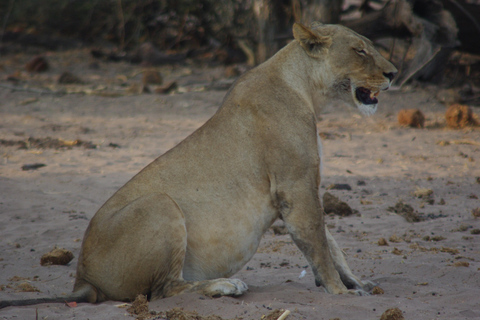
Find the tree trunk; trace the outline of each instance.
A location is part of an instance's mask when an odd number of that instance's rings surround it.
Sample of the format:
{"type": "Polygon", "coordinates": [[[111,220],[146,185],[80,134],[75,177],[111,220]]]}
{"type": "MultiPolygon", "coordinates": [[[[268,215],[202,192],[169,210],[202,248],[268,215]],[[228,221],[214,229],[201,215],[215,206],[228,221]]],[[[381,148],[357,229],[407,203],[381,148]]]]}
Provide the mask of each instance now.
{"type": "Polygon", "coordinates": [[[302,20],[305,24],[309,25],[312,21],[318,21],[327,24],[338,24],[340,21],[340,15],[342,8],[343,0],[300,0],[302,9],[302,20]]]}
{"type": "Polygon", "coordinates": [[[455,20],[456,23],[459,30],[458,36],[460,43],[460,50],[476,54],[480,54],[480,32],[480,4],[469,3],[464,0],[442,0],[444,8],[450,12],[455,20]]]}
{"type": "Polygon", "coordinates": [[[418,36],[422,33],[423,27],[419,21],[413,17],[412,9],[410,5],[407,1],[402,0],[398,1],[390,1],[382,10],[369,13],[358,19],[345,21],[343,24],[370,39],[376,39],[384,37],[407,38],[418,36]]]}
{"type": "Polygon", "coordinates": [[[275,14],[276,11],[272,0],[254,0],[253,6],[253,10],[256,18],[258,31],[256,57],[256,64],[259,64],[263,62],[273,55],[279,49],[275,39],[277,20],[275,14]]]}

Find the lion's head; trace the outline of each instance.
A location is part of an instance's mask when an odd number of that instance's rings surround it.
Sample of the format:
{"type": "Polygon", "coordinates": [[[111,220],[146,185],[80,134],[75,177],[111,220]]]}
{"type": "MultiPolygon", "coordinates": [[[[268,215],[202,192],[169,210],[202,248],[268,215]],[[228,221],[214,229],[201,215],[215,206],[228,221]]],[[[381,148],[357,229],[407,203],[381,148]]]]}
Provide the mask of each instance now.
{"type": "Polygon", "coordinates": [[[379,54],[368,39],[343,26],[337,25],[325,25],[318,23],[313,23],[310,29],[297,23],[293,27],[294,36],[312,60],[314,67],[317,62],[320,75],[318,81],[323,84],[324,94],[334,98],[338,98],[359,108],[362,113],[370,115],[376,111],[378,101],[377,97],[380,91],[388,89],[397,71],[393,65],[379,54]]]}

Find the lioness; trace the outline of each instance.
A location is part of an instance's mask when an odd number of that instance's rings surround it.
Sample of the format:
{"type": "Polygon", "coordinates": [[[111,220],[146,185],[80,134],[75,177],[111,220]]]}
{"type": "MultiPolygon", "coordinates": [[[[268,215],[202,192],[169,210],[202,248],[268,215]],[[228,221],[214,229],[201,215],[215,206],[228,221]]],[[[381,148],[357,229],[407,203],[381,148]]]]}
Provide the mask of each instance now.
{"type": "Polygon", "coordinates": [[[319,196],[320,174],[320,143],[317,132],[314,104],[340,99],[356,106],[365,114],[375,113],[378,92],[388,89],[397,69],[376,51],[369,40],[342,26],[314,24],[309,28],[297,23],[293,27],[294,40],[269,60],[241,76],[228,93],[216,114],[190,136],[146,167],[112,196],[93,217],[86,231],[79,258],[73,293],[68,297],[0,302],[2,307],[56,301],[99,302],[107,300],[131,301],[139,294],[148,295],[152,300],[188,292],[198,292],[209,296],[242,295],[248,286],[240,280],[228,278],[242,268],[253,256],[263,235],[276,219],[282,218],[293,240],[311,265],[317,285],[334,294],[348,293],[367,294],[373,284],[360,281],[350,270],[340,249],[324,224],[324,214],[319,196]]]}

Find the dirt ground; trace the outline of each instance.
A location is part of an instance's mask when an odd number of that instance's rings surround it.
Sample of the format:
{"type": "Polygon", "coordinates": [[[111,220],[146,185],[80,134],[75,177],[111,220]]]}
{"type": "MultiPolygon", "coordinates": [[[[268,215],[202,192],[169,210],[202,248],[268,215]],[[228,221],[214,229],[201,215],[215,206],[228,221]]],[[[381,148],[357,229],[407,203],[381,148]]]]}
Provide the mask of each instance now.
{"type": "MultiPolygon", "coordinates": [[[[476,128],[453,130],[445,127],[443,97],[452,93],[435,87],[410,87],[380,94],[379,112],[370,118],[361,117],[356,110],[342,105],[324,106],[319,115],[318,125],[324,148],[322,188],[346,202],[356,213],[347,217],[329,215],[326,220],[332,233],[347,255],[348,264],[359,277],[376,282],[385,293],[371,296],[331,295],[316,287],[310,267],[288,235],[277,235],[268,230],[254,258],[235,276],[249,284],[249,293],[237,298],[225,297],[215,299],[189,294],[151,302],[149,308],[157,313],[153,318],[164,319],[164,312],[176,308],[229,319],[259,319],[277,309],[291,310],[287,319],[379,319],[386,309],[398,307],[406,319],[479,319],[480,313],[480,220],[471,213],[480,206],[480,130],[476,128]],[[419,108],[426,116],[425,129],[404,128],[397,124],[397,112],[403,108],[419,108]],[[393,209],[400,201],[397,211],[410,205],[421,222],[409,222],[393,209]],[[338,190],[333,184],[348,184],[351,190],[338,190]],[[384,238],[389,245],[379,246],[379,238],[384,238]]],[[[166,66],[158,68],[166,84],[176,80],[179,89],[168,95],[153,93],[157,85],[149,85],[151,93],[141,93],[142,66],[92,60],[86,50],[46,53],[51,68],[46,73],[30,74],[24,70],[24,64],[32,58],[31,54],[3,56],[0,64],[0,300],[68,295],[73,285],[77,258],[64,266],[40,266],[40,258],[56,246],[70,250],[77,257],[84,231],[95,212],[112,194],[142,168],[176,144],[205,122],[216,110],[234,78],[227,78],[223,67],[166,66]],[[56,80],[66,70],[80,77],[84,84],[60,85],[56,80]],[[37,169],[22,170],[22,165],[45,164],[37,169]]],[[[73,307],[62,304],[45,304],[27,307],[11,307],[0,310],[0,319],[133,319],[120,302],[107,302],[96,305],[83,304],[73,307]]]]}

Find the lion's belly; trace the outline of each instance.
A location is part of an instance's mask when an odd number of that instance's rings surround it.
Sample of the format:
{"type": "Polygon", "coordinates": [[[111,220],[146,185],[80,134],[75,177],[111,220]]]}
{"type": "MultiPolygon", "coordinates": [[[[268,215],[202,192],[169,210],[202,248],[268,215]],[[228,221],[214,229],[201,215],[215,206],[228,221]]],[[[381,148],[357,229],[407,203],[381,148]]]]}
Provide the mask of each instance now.
{"type": "Polygon", "coordinates": [[[191,217],[186,213],[187,227],[187,251],[183,271],[184,280],[202,280],[229,277],[242,269],[255,253],[263,235],[277,217],[276,212],[266,198],[248,203],[232,204],[231,208],[236,208],[235,212],[224,212],[217,215],[208,214],[207,217],[215,216],[211,219],[206,219],[199,214],[191,217]]]}

